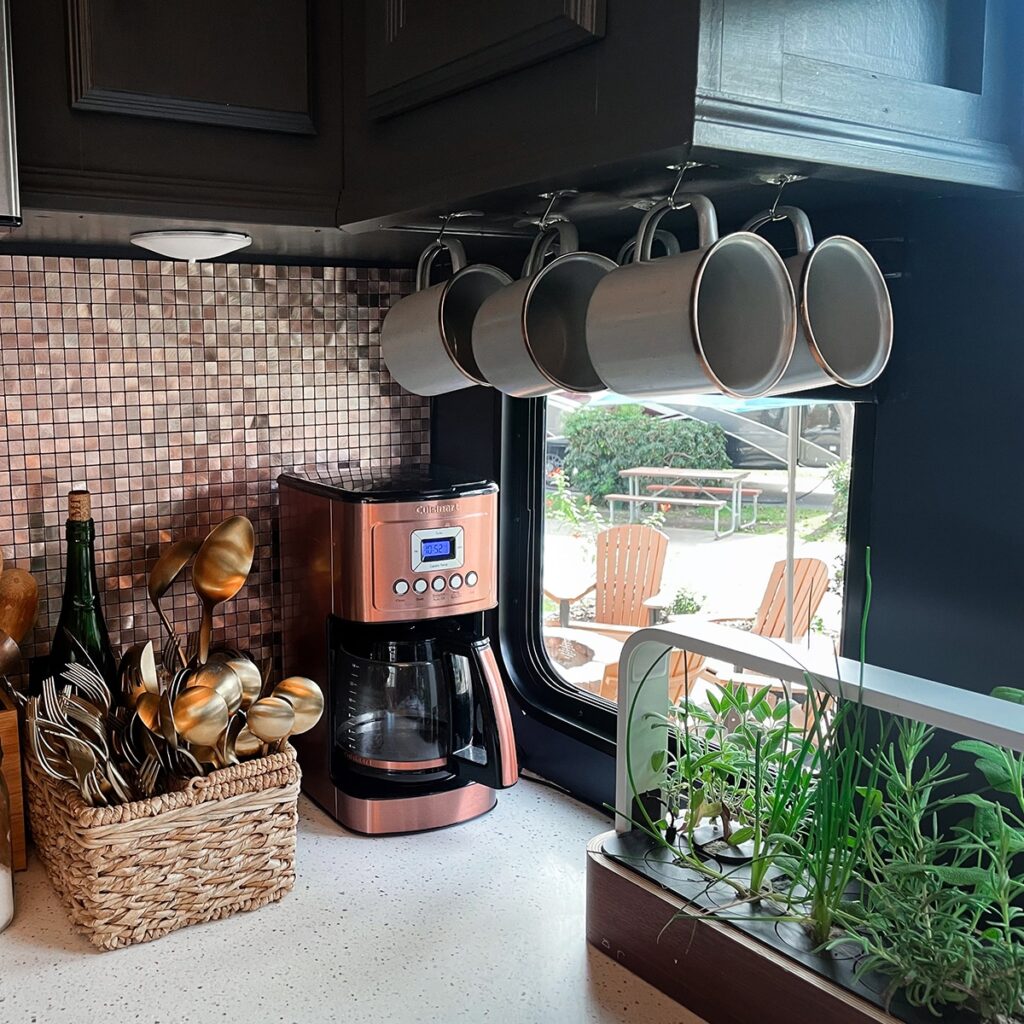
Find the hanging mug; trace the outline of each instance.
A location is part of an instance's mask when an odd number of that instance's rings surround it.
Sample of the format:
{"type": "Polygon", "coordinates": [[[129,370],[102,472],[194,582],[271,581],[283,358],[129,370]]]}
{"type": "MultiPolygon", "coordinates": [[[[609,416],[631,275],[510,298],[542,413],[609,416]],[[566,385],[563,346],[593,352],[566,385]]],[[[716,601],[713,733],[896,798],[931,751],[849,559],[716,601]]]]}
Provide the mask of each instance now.
{"type": "Polygon", "coordinates": [[[463,246],[455,239],[443,237],[423,250],[417,265],[415,291],[395,304],[386,315],[381,330],[382,357],[391,375],[407,391],[424,396],[434,396],[486,383],[473,356],[471,337],[472,323],[480,306],[488,296],[507,285],[512,279],[498,268],[484,264],[467,265],[463,246]],[[430,285],[430,276],[434,263],[442,252],[449,252],[453,273],[446,281],[430,285]]]}
{"type": "MultiPolygon", "coordinates": [[[[659,243],[664,249],[663,255],[676,255],[681,251],[678,240],[675,235],[665,230],[660,229],[654,232],[654,242],[659,243]]],[[[620,265],[631,262],[635,259],[637,239],[634,237],[627,240],[618,251],[615,262],[620,265]]]]}
{"type": "Polygon", "coordinates": [[[889,293],[882,272],[864,246],[848,236],[833,235],[815,244],[808,216],[798,208],[783,205],[773,213],[766,210],[748,221],[743,230],[755,231],[773,219],[789,219],[796,237],[797,254],[784,260],[795,287],[799,316],[798,335],[793,357],[784,377],[771,389],[775,395],[834,384],[857,388],[871,383],[883,372],[892,350],[893,315],[889,293]]]}
{"type": "Polygon", "coordinates": [[[722,392],[747,399],[765,394],[779,381],[793,353],[797,320],[793,288],[782,258],[763,238],[750,232],[738,232],[719,238],[715,209],[706,196],[695,194],[684,197],[698,217],[699,249],[652,259],[652,244],[664,214],[683,206],[668,199],[658,203],[645,215],[637,235],[635,259],[605,276],[594,290],[587,315],[587,344],[596,371],[610,389],[624,395],[722,392]]]}
{"type": "Polygon", "coordinates": [[[578,250],[578,236],[574,225],[562,220],[549,229],[541,231],[535,239],[521,279],[488,297],[481,307],[472,328],[474,356],[485,379],[498,390],[515,397],[537,397],[561,390],[576,392],[595,392],[605,388],[589,357],[585,335],[586,314],[590,297],[599,281],[617,266],[610,258],[578,250]],[[559,255],[543,266],[555,236],[557,232],[559,255]]]}

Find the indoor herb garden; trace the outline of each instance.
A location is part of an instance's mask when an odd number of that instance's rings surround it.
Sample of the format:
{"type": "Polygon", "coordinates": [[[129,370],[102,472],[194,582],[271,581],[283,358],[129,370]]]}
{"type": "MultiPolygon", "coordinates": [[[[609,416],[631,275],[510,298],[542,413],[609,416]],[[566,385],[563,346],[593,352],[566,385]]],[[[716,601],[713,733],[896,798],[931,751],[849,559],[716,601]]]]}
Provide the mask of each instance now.
{"type": "MultiPolygon", "coordinates": [[[[885,713],[807,673],[802,685],[747,675],[740,682],[724,677],[696,700],[687,681],[680,699],[663,713],[644,706],[639,696],[663,655],[649,668],[625,710],[625,771],[631,799],[620,807],[620,834],[604,842],[603,852],[685,900],[689,912],[672,917],[707,916],[728,922],[902,1020],[1024,1021],[1024,778],[1024,755],[976,738],[947,743],[926,723],[885,713]],[[629,735],[657,735],[640,771],[629,735]]],[[[1024,704],[1024,691],[1001,687],[992,696],[1024,704]]],[[[861,680],[865,666],[866,606],[861,628],[861,680]]]]}

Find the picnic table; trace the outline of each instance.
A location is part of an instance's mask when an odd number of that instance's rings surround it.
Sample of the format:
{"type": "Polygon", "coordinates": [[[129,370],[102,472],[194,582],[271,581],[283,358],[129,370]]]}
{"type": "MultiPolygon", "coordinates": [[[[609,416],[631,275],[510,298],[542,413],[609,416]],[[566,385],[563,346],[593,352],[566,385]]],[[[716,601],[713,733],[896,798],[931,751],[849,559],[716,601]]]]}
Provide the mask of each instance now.
{"type": "Polygon", "coordinates": [[[744,470],[720,470],[641,466],[621,470],[618,475],[627,481],[628,493],[607,495],[610,521],[614,521],[616,503],[627,504],[630,522],[636,521],[638,507],[644,504],[692,507],[708,507],[714,509],[714,533],[716,539],[729,535],[739,529],[752,527],[757,522],[758,504],[761,490],[742,486],[751,473],[744,470]],[[742,503],[745,496],[752,498],[753,515],[744,523],[742,516],[742,503]],[[720,529],[719,516],[724,507],[729,509],[729,529],[720,529]],[[642,488],[644,479],[649,482],[642,488]]]}

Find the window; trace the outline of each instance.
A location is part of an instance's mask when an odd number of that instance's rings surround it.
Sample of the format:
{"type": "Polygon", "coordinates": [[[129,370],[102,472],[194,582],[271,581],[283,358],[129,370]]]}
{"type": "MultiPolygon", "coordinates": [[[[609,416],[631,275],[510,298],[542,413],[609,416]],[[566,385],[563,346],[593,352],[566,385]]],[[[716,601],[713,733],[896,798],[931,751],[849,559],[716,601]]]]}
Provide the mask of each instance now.
{"type": "MultiPolygon", "coordinates": [[[[624,640],[639,626],[692,614],[782,639],[790,627],[795,642],[837,647],[841,628],[849,472],[854,416],[853,403],[800,399],[733,400],[722,397],[670,396],[647,401],[604,393],[594,396],[556,394],[547,399],[541,617],[544,654],[567,690],[611,705],[616,702],[618,657],[624,640]],[[787,615],[785,570],[788,545],[793,544],[795,599],[787,615]]],[[[671,676],[680,683],[698,678],[708,684],[734,677],[734,668],[678,652],[671,676]]]]}

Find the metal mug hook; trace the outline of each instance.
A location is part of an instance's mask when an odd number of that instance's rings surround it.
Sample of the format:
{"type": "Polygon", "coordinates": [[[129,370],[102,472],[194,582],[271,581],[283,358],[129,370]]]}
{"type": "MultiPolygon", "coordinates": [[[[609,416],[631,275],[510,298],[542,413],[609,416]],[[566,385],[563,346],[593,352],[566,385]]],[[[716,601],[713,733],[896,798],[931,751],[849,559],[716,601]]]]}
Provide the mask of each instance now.
{"type": "Polygon", "coordinates": [[[479,217],[484,216],[483,211],[477,210],[465,210],[450,212],[440,218],[442,222],[437,236],[435,240],[435,244],[445,244],[443,240],[449,224],[453,219],[469,217],[479,217]]]}
{"type": "Polygon", "coordinates": [[[677,194],[685,175],[688,170],[699,167],[704,166],[701,162],[687,161],[681,164],[677,164],[667,165],[667,169],[678,171],[677,176],[674,184],[667,198],[667,202],[669,203],[672,210],[678,210],[683,208],[688,205],[688,201],[678,201],[677,194]]]}
{"type": "Polygon", "coordinates": [[[542,229],[545,228],[554,221],[552,214],[555,206],[559,199],[579,194],[577,189],[563,189],[541,194],[539,198],[548,200],[548,205],[540,219],[539,225],[542,229]]]}
{"type": "Polygon", "coordinates": [[[774,222],[787,219],[787,214],[779,212],[779,204],[786,185],[806,179],[806,176],[788,173],[782,173],[777,175],[766,176],[762,179],[768,184],[777,185],[777,192],[767,214],[768,221],[774,222]]]}

